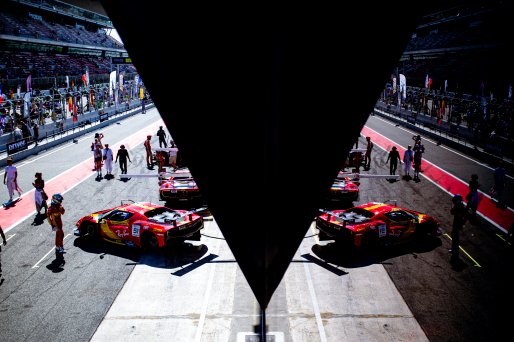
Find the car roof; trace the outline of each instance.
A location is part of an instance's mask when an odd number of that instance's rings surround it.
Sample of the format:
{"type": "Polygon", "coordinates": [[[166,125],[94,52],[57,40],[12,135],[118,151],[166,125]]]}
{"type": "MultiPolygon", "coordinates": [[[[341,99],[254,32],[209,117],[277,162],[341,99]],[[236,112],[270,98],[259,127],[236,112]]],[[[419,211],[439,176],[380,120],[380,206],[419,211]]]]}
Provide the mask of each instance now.
{"type": "Polygon", "coordinates": [[[151,210],[153,210],[162,207],[161,205],[156,204],[149,202],[136,202],[138,203],[133,203],[120,206],[115,209],[117,209],[131,212],[136,213],[143,215],[147,212],[151,210]]]}
{"type": "Polygon", "coordinates": [[[391,211],[397,209],[397,207],[393,205],[385,203],[374,202],[370,202],[365,204],[363,204],[356,207],[360,208],[373,212],[376,216],[376,214],[380,214],[391,211]]]}

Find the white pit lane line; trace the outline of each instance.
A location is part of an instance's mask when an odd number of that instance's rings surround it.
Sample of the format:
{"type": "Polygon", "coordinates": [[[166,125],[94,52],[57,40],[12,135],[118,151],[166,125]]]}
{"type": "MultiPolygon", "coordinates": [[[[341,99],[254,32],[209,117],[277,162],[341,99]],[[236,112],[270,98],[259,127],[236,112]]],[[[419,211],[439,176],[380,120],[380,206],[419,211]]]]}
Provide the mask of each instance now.
{"type": "Polygon", "coordinates": [[[8,241],[16,235],[17,234],[13,234],[9,235],[6,239],[6,241],[8,241]]]}
{"type": "MultiPolygon", "coordinates": [[[[40,266],[39,264],[46,259],[49,255],[50,254],[55,251],[55,247],[53,247],[50,251],[43,256],[32,268],[39,268],[40,266]]],[[[63,242],[67,237],[71,236],[71,234],[67,234],[63,239],[63,242]]]]}

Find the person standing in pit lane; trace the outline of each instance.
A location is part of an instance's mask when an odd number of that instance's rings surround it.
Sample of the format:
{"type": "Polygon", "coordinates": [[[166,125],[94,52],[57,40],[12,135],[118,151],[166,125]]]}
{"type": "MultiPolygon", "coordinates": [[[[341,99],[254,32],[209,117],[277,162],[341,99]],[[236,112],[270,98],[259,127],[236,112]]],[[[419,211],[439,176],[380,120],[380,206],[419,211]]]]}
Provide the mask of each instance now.
{"type": "Polygon", "coordinates": [[[42,177],[42,173],[40,172],[36,172],[35,175],[35,179],[33,183],[31,184],[34,186],[35,190],[34,194],[35,198],[35,204],[37,212],[37,215],[41,215],[41,211],[44,207],[45,209],[45,214],[43,215],[46,215],[48,210],[47,202],[46,202],[48,198],[44,190],[45,183],[42,177]]]}
{"type": "Polygon", "coordinates": [[[417,159],[417,164],[415,160],[414,164],[415,166],[418,165],[418,173],[421,172],[422,172],[421,166],[422,160],[422,156],[425,151],[425,147],[424,146],[421,142],[421,137],[418,135],[419,138],[416,141],[413,148],[414,155],[414,159],[416,159],[417,159]]]}
{"type": "Polygon", "coordinates": [[[404,179],[410,180],[409,179],[411,178],[410,173],[414,156],[411,145],[408,145],[408,146],[407,150],[405,150],[403,158],[404,166],[404,179]]]}
{"type": "Polygon", "coordinates": [[[52,228],[52,230],[56,232],[55,241],[55,247],[56,259],[59,263],[64,264],[64,255],[65,251],[63,245],[64,236],[62,219],[61,216],[66,212],[62,205],[63,197],[61,194],[57,193],[52,196],[51,203],[50,207],[47,212],[47,217],[48,221],[52,228]]]}
{"type": "Polygon", "coordinates": [[[373,149],[374,145],[372,141],[371,142],[371,137],[367,136],[366,139],[367,142],[365,155],[364,160],[364,167],[367,171],[368,170],[370,169],[371,159],[371,153],[373,149]]]}
{"type": "Polygon", "coordinates": [[[386,161],[387,162],[385,163],[390,162],[390,175],[395,175],[396,173],[398,162],[401,166],[401,160],[399,152],[397,150],[396,146],[393,146],[390,152],[386,161]]]}
{"type": "Polygon", "coordinates": [[[144,145],[146,154],[146,158],[147,166],[150,170],[153,166],[152,155],[151,136],[152,135],[148,135],[146,141],[145,139],[144,145]]]}
{"type": "Polygon", "coordinates": [[[113,153],[111,149],[109,148],[109,144],[105,144],[105,147],[103,151],[103,159],[105,163],[106,171],[106,178],[110,178],[112,177],[113,159],[113,153]]]}
{"type": "Polygon", "coordinates": [[[95,169],[97,173],[97,178],[101,178],[102,176],[102,162],[103,156],[101,147],[100,143],[97,143],[95,146],[94,155],[95,169]]]}
{"type": "Polygon", "coordinates": [[[129,151],[125,149],[125,145],[122,144],[118,150],[117,153],[115,162],[117,162],[119,158],[119,164],[122,175],[127,173],[127,158],[130,163],[131,161],[128,152],[129,151]]]}
{"type": "Polygon", "coordinates": [[[468,184],[469,188],[469,192],[466,197],[467,204],[467,208],[469,211],[471,215],[475,216],[477,211],[478,205],[479,196],[478,195],[478,189],[480,185],[478,181],[478,175],[476,174],[472,174],[470,180],[468,184]]]}
{"type": "Polygon", "coordinates": [[[13,158],[8,156],[7,161],[7,167],[5,168],[4,179],[4,183],[7,187],[9,195],[9,202],[12,202],[13,200],[14,191],[17,190],[20,197],[21,195],[21,188],[20,190],[17,184],[17,178],[18,176],[17,169],[13,164],[13,158]]]}
{"type": "Polygon", "coordinates": [[[421,169],[421,165],[422,153],[420,148],[418,148],[414,150],[413,164],[414,172],[414,181],[418,182],[420,181],[419,177],[419,173],[421,169]]]}
{"type": "Polygon", "coordinates": [[[158,130],[156,135],[159,137],[159,146],[161,149],[163,144],[165,149],[166,148],[167,148],[166,136],[166,132],[163,130],[163,126],[160,126],[159,130],[158,130]]]}
{"type": "Polygon", "coordinates": [[[452,248],[448,251],[452,254],[451,259],[451,263],[454,264],[460,261],[459,257],[460,247],[460,232],[463,228],[466,222],[468,213],[466,207],[463,202],[461,194],[455,194],[452,199],[452,206],[450,212],[454,217],[453,221],[451,234],[452,242],[452,248]]]}

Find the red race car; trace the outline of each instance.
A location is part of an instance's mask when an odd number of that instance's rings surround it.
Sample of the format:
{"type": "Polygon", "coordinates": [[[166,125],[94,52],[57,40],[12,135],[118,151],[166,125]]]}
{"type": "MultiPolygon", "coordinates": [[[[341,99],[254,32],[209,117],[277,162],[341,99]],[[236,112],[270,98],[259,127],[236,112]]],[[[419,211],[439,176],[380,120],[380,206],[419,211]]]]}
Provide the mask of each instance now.
{"type": "Polygon", "coordinates": [[[359,197],[359,182],[348,177],[338,176],[332,185],[329,192],[327,200],[328,203],[349,202],[357,201],[359,197]]]}
{"type": "Polygon", "coordinates": [[[204,200],[199,188],[198,187],[188,168],[183,167],[175,170],[168,179],[164,179],[160,181],[160,187],[159,192],[161,200],[169,202],[192,203],[202,205],[204,204],[204,200]]]}
{"type": "Polygon", "coordinates": [[[316,217],[316,226],[319,230],[319,240],[326,240],[332,239],[350,248],[358,250],[362,248],[393,245],[428,236],[440,236],[442,232],[438,220],[432,216],[394,205],[383,203],[370,202],[344,210],[323,211],[323,213],[316,217]]]}
{"type": "Polygon", "coordinates": [[[174,210],[160,205],[147,202],[123,204],[123,200],[121,205],[116,207],[99,211],[79,219],[74,230],[74,235],[81,236],[99,237],[103,240],[116,244],[154,249],[166,246],[176,242],[183,242],[187,240],[200,240],[200,230],[204,228],[203,218],[196,213],[204,208],[191,211],[181,210],[174,210]]]}

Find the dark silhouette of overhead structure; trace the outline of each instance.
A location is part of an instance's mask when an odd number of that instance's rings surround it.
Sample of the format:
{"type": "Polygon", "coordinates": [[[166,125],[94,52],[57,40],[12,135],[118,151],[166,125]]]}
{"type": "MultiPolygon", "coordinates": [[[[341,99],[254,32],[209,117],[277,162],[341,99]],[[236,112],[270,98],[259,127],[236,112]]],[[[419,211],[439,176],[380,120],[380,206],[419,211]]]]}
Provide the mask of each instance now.
{"type": "Polygon", "coordinates": [[[175,141],[180,149],[240,267],[261,306],[265,309],[316,214],[319,206],[374,105],[422,12],[419,6],[406,1],[377,3],[361,2],[336,7],[313,4],[301,6],[296,3],[287,6],[242,3],[234,5],[147,1],[128,4],[120,0],[104,0],[103,4],[175,141]]]}

